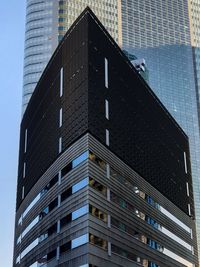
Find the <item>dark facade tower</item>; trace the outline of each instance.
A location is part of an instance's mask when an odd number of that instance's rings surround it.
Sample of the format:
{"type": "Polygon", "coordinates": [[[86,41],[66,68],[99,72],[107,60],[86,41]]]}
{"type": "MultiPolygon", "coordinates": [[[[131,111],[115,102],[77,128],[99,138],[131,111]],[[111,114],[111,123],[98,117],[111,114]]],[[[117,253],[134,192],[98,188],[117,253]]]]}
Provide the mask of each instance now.
{"type": "Polygon", "coordinates": [[[49,62],[34,92],[22,120],[21,129],[17,197],[15,242],[13,266],[32,267],[61,266],[85,267],[89,266],[108,267],[116,266],[173,267],[194,267],[197,262],[197,252],[191,171],[188,141],[187,137],[123,53],[90,9],[86,9],[68,31],[49,62]]]}

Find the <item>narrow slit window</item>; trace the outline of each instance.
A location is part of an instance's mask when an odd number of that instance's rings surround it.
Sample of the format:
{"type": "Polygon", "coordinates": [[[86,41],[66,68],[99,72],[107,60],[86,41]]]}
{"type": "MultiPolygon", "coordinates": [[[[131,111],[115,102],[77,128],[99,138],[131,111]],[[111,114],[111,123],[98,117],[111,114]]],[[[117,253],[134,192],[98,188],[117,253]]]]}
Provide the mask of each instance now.
{"type": "Polygon", "coordinates": [[[108,88],[108,61],[106,57],[104,61],[105,67],[105,87],[108,88]]]}
{"type": "Polygon", "coordinates": [[[110,120],[109,119],[109,104],[108,100],[105,100],[105,115],[106,119],[110,120]]]}
{"type": "Polygon", "coordinates": [[[26,162],[24,162],[23,171],[23,178],[25,178],[26,174],[26,162]]]}
{"type": "Polygon", "coordinates": [[[187,174],[188,173],[187,164],[187,159],[185,151],[184,153],[184,161],[185,173],[187,174]]]}
{"type": "Polygon", "coordinates": [[[24,147],[24,153],[26,153],[27,149],[27,129],[25,130],[25,134],[24,147]]]}
{"type": "Polygon", "coordinates": [[[191,207],[189,203],[188,205],[188,213],[190,217],[191,215],[191,207]]]}
{"type": "Polygon", "coordinates": [[[59,127],[63,126],[62,125],[62,108],[60,109],[59,118],[59,127]]]}
{"type": "Polygon", "coordinates": [[[63,152],[62,151],[62,137],[60,137],[59,140],[59,153],[63,152]]]}
{"type": "Polygon", "coordinates": [[[110,130],[106,129],[106,144],[108,147],[110,142],[109,137],[109,131],[110,130]]]}
{"type": "Polygon", "coordinates": [[[60,97],[62,97],[63,93],[63,66],[60,71],[60,97]]]}
{"type": "Polygon", "coordinates": [[[22,188],[22,201],[24,198],[24,185],[22,188]]]}
{"type": "Polygon", "coordinates": [[[187,192],[187,196],[189,196],[189,185],[187,181],[186,186],[187,192]]]}

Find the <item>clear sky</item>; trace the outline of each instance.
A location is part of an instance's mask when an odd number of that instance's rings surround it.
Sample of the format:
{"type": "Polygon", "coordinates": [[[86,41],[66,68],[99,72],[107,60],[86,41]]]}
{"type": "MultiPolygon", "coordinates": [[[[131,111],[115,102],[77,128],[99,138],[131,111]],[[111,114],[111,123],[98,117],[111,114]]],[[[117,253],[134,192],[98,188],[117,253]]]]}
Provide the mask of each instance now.
{"type": "Polygon", "coordinates": [[[24,38],[25,16],[25,0],[12,0],[6,1],[0,0],[0,25],[1,29],[0,40],[0,206],[0,267],[12,267],[13,247],[14,223],[16,192],[16,180],[17,176],[18,154],[19,132],[21,113],[22,80],[23,72],[23,60],[24,38]]]}

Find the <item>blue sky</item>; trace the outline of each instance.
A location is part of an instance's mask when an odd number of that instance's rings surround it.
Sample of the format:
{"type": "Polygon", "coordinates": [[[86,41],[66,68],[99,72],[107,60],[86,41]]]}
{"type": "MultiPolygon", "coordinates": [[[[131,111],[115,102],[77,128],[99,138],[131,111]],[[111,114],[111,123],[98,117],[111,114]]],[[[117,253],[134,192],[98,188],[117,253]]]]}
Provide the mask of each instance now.
{"type": "Polygon", "coordinates": [[[1,28],[0,47],[0,206],[0,266],[5,267],[12,267],[13,247],[14,223],[16,192],[16,180],[17,176],[18,154],[19,132],[21,113],[22,80],[23,70],[24,29],[25,23],[25,0],[12,0],[8,1],[1,1],[0,6],[0,24],[1,28]]]}

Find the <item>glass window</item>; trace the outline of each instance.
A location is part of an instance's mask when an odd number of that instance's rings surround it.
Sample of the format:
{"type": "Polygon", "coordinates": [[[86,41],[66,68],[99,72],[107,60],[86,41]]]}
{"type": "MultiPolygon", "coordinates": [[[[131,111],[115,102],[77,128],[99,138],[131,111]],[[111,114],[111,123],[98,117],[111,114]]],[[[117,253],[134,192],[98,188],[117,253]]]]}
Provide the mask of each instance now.
{"type": "Polygon", "coordinates": [[[61,175],[62,177],[66,175],[66,174],[72,170],[72,163],[69,163],[68,165],[64,167],[61,171],[61,175]]]}
{"type": "Polygon", "coordinates": [[[98,182],[93,179],[94,178],[89,178],[89,185],[96,190],[101,193],[105,196],[107,196],[107,188],[98,182]]]}
{"type": "Polygon", "coordinates": [[[39,241],[38,237],[37,239],[36,239],[28,246],[22,251],[21,255],[21,259],[25,256],[34,248],[38,245],[39,241]]]}
{"type": "Polygon", "coordinates": [[[188,267],[194,267],[194,264],[179,256],[173,252],[165,248],[164,247],[163,253],[168,256],[184,265],[188,267]]]}
{"type": "Polygon", "coordinates": [[[83,235],[77,238],[72,240],[72,247],[71,245],[72,249],[73,249],[82,245],[88,243],[88,234],[84,234],[86,235],[83,235]]]}
{"type": "Polygon", "coordinates": [[[60,252],[61,254],[66,252],[70,250],[71,250],[71,241],[68,242],[64,244],[65,245],[60,246],[60,252]]]}
{"type": "Polygon", "coordinates": [[[106,163],[94,154],[91,152],[89,152],[89,159],[95,163],[104,170],[106,170],[106,163]]]}
{"type": "Polygon", "coordinates": [[[40,235],[39,239],[39,243],[40,243],[46,239],[48,238],[48,233],[47,232],[45,233],[40,235]]]}
{"type": "Polygon", "coordinates": [[[112,243],[111,248],[112,252],[127,258],[131,260],[136,262],[140,262],[141,260],[138,256],[123,249],[113,244],[112,243]]]}
{"type": "Polygon", "coordinates": [[[105,71],[105,87],[108,88],[108,62],[107,58],[104,59],[104,63],[105,67],[104,65],[105,71]]]}
{"type": "Polygon", "coordinates": [[[88,207],[88,205],[84,206],[77,210],[73,212],[72,213],[72,221],[88,213],[89,212],[88,207]]]}
{"type": "Polygon", "coordinates": [[[137,238],[139,234],[138,231],[133,230],[132,228],[126,225],[113,217],[111,217],[111,225],[121,230],[126,232],[134,237],[136,237],[137,238]]]}
{"type": "Polygon", "coordinates": [[[40,220],[42,220],[49,212],[49,207],[47,207],[43,209],[39,216],[40,220]]]}
{"type": "Polygon", "coordinates": [[[48,253],[47,256],[47,261],[49,261],[56,257],[57,253],[57,251],[55,248],[54,250],[48,253]]]}
{"type": "Polygon", "coordinates": [[[49,212],[50,212],[55,208],[58,206],[58,198],[56,198],[56,199],[52,201],[49,205],[49,212]]]}
{"type": "Polygon", "coordinates": [[[190,227],[189,227],[183,223],[172,214],[164,208],[161,206],[160,209],[160,211],[173,221],[176,223],[189,233],[191,232],[191,231],[190,227]]]}
{"type": "Polygon", "coordinates": [[[50,188],[52,188],[58,181],[58,173],[43,189],[33,200],[25,210],[20,218],[20,221],[19,219],[18,224],[22,223],[22,217],[25,218],[25,217],[28,213],[33,207],[40,199],[40,198],[48,192],[50,188]]]}
{"type": "Polygon", "coordinates": [[[21,237],[24,238],[25,235],[39,222],[39,216],[37,216],[24,230],[22,233],[21,237]]]}
{"type": "MultiPolygon", "coordinates": [[[[63,93],[63,66],[60,71],[60,97],[62,97],[63,93]]],[[[60,17],[59,20],[61,19],[60,17]]]]}
{"type": "Polygon", "coordinates": [[[89,181],[87,180],[89,180],[88,177],[84,179],[79,182],[73,186],[72,187],[72,193],[74,193],[78,191],[86,186],[87,186],[89,181]]]}
{"type": "Polygon", "coordinates": [[[99,209],[91,205],[90,204],[89,209],[90,214],[91,214],[101,220],[105,222],[107,222],[107,214],[105,213],[99,209]]]}
{"type": "Polygon", "coordinates": [[[72,221],[72,213],[71,213],[67,215],[60,220],[60,225],[61,229],[65,226],[72,221]]]}
{"type": "Polygon", "coordinates": [[[89,242],[94,245],[98,246],[104,249],[107,249],[107,241],[102,239],[102,238],[96,236],[92,234],[89,234],[89,242]]]}
{"type": "Polygon", "coordinates": [[[57,223],[54,224],[50,227],[49,227],[47,231],[48,235],[48,237],[55,233],[57,233],[57,223]]]}
{"type": "Polygon", "coordinates": [[[61,194],[61,202],[62,202],[72,195],[72,187],[71,187],[65,191],[61,194]]]}
{"type": "Polygon", "coordinates": [[[87,151],[85,152],[78,157],[72,161],[72,168],[74,168],[87,159],[88,159],[89,155],[89,152],[87,151]]]}

